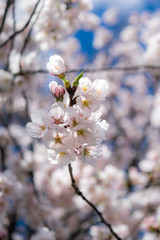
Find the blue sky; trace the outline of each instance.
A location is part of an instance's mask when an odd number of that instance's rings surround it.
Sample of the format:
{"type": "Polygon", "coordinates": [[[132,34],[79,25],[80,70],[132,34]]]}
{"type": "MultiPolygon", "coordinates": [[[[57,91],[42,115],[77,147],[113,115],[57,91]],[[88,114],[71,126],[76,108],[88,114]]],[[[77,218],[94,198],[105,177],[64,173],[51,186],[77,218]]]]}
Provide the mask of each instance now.
{"type": "MultiPolygon", "coordinates": [[[[117,32],[128,23],[127,22],[128,17],[132,11],[136,11],[141,12],[146,11],[153,12],[159,9],[160,9],[160,0],[92,0],[94,5],[92,12],[96,14],[100,17],[101,17],[104,12],[108,8],[113,7],[117,7],[119,11],[119,23],[114,28],[114,32],[117,32]]],[[[93,34],[92,32],[89,32],[81,30],[76,33],[76,36],[79,40],[81,44],[82,51],[87,57],[87,61],[91,63],[93,59],[97,52],[92,46],[93,34]]]]}

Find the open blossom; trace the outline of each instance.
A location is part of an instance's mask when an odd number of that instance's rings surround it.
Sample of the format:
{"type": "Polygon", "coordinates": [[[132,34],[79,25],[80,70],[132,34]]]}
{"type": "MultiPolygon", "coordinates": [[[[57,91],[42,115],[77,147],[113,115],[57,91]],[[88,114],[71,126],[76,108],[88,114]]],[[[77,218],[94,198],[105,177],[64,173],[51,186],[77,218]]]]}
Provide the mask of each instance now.
{"type": "Polygon", "coordinates": [[[100,105],[98,101],[94,101],[96,100],[90,95],[89,95],[85,97],[81,96],[80,95],[77,99],[77,106],[79,106],[82,111],[87,115],[85,116],[90,116],[92,113],[93,112],[97,111],[100,105]]]}
{"type": "Polygon", "coordinates": [[[67,149],[71,147],[73,143],[73,138],[70,132],[64,128],[63,127],[59,127],[56,129],[51,129],[47,130],[44,134],[44,142],[47,148],[52,149],[58,152],[63,152],[67,149]]]}
{"type": "Polygon", "coordinates": [[[54,55],[49,58],[49,62],[47,64],[47,68],[50,74],[54,75],[56,75],[54,76],[59,75],[65,72],[66,70],[66,69],[63,58],[61,58],[61,57],[57,55],[54,55]]]}
{"type": "Polygon", "coordinates": [[[77,96],[80,95],[87,98],[88,95],[93,97],[97,100],[100,101],[104,100],[108,93],[109,85],[107,81],[103,79],[96,79],[95,81],[91,82],[90,78],[84,77],[80,79],[78,87],[75,95],[77,96]]]}
{"type": "Polygon", "coordinates": [[[48,160],[49,160],[51,164],[57,164],[66,165],[70,163],[72,161],[74,161],[76,156],[73,151],[69,149],[69,150],[62,151],[58,152],[56,152],[53,150],[51,149],[46,150],[48,151],[48,160]]]}
{"type": "Polygon", "coordinates": [[[96,166],[97,159],[100,155],[101,156],[102,151],[101,150],[99,146],[85,146],[84,145],[83,150],[79,157],[82,162],[84,163],[88,163],[94,166],[95,164],[96,166]]]}
{"type": "Polygon", "coordinates": [[[107,81],[103,79],[97,79],[93,82],[92,87],[92,94],[95,99],[99,101],[103,101],[108,93],[109,85],[107,81]]]}
{"type": "Polygon", "coordinates": [[[46,129],[46,124],[45,119],[47,115],[48,117],[48,112],[45,110],[39,110],[35,111],[35,112],[31,114],[31,118],[32,122],[27,123],[26,127],[28,132],[29,132],[32,137],[34,137],[38,138],[42,137],[43,134],[46,129]]]}

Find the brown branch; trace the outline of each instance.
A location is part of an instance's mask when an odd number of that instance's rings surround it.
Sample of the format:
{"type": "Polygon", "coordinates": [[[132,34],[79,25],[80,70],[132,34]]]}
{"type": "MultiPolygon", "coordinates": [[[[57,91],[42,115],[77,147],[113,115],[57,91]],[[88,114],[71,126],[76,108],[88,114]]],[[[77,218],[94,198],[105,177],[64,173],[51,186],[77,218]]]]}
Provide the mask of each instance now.
{"type": "Polygon", "coordinates": [[[71,164],[68,165],[69,171],[69,172],[72,184],[72,187],[77,195],[79,195],[97,214],[100,218],[101,219],[101,223],[105,224],[109,229],[113,236],[118,240],[122,240],[114,231],[110,223],[107,222],[104,218],[101,212],[97,209],[95,205],[87,199],[79,189],[77,186],[74,178],[71,164]]]}
{"type": "Polygon", "coordinates": [[[32,24],[28,33],[24,41],[24,43],[20,53],[20,65],[19,63],[20,67],[20,72],[21,70],[22,72],[21,63],[22,56],[26,48],[29,41],[30,41],[30,37],[34,26],[36,23],[43,8],[44,4],[44,1],[46,0],[43,0],[43,4],[41,6],[40,10],[39,10],[35,19],[32,24]]]}
{"type": "MultiPolygon", "coordinates": [[[[111,71],[140,71],[142,72],[148,70],[160,70],[160,66],[150,65],[136,65],[127,67],[121,66],[111,66],[99,68],[93,68],[95,69],[89,68],[81,68],[68,70],[64,73],[71,73],[84,72],[88,73],[97,72],[106,71],[104,72],[111,71]]],[[[15,73],[14,76],[23,75],[42,74],[48,74],[48,70],[42,69],[36,69],[38,70],[29,71],[31,70],[22,71],[15,73]]]]}
{"type": "MultiPolygon", "coordinates": [[[[9,66],[10,55],[11,55],[13,47],[14,47],[14,37],[11,41],[10,48],[8,53],[6,66],[5,69],[8,70],[9,66]]],[[[16,30],[16,25],[15,10],[15,0],[13,0],[13,7],[12,11],[13,21],[13,32],[17,31],[16,30]]]]}
{"type": "Polygon", "coordinates": [[[17,35],[22,32],[27,28],[31,21],[33,16],[34,15],[37,8],[41,0],[38,0],[38,1],[35,6],[28,20],[25,24],[21,29],[16,31],[6,40],[0,45],[0,48],[4,46],[12,39],[17,35]]]}
{"type": "Polygon", "coordinates": [[[11,4],[12,4],[12,0],[7,0],[7,1],[4,13],[0,27],[0,35],[1,33],[2,32],[5,21],[7,14],[8,11],[11,4]]]}

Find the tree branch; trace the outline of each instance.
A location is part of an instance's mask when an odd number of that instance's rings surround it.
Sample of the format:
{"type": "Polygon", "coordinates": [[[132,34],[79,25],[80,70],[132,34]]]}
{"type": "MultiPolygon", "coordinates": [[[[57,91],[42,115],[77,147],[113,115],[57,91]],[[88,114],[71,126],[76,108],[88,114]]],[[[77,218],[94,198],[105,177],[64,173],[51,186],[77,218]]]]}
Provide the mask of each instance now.
{"type": "Polygon", "coordinates": [[[12,0],[7,0],[7,1],[4,13],[0,27],[0,35],[1,33],[2,32],[5,21],[7,14],[7,13],[12,2],[12,0]]]}
{"type": "MultiPolygon", "coordinates": [[[[160,70],[160,66],[152,65],[133,65],[135,66],[130,66],[126,67],[122,66],[111,66],[99,68],[95,69],[97,68],[91,69],[93,68],[86,68],[72,69],[65,72],[66,73],[71,73],[84,72],[88,73],[97,72],[106,71],[104,72],[111,71],[138,71],[142,72],[148,70],[152,70],[157,71],[155,70],[160,70]]],[[[22,71],[15,73],[14,76],[23,75],[42,74],[48,74],[48,70],[42,69],[36,69],[38,70],[29,71],[31,70],[22,71]]]]}
{"type": "Polygon", "coordinates": [[[38,0],[38,1],[35,6],[32,13],[31,14],[28,20],[25,24],[21,29],[16,31],[6,40],[0,45],[0,48],[4,46],[12,39],[17,35],[22,32],[27,28],[31,21],[33,16],[34,15],[37,8],[41,0],[38,0]]]}
{"type": "Polygon", "coordinates": [[[71,164],[68,165],[69,171],[69,172],[72,184],[72,188],[74,189],[76,194],[80,196],[91,208],[95,211],[100,218],[101,219],[101,223],[105,224],[109,229],[113,236],[118,240],[122,240],[114,231],[110,223],[107,222],[104,218],[101,212],[97,209],[95,205],[87,199],[79,189],[77,186],[74,178],[71,164]]]}

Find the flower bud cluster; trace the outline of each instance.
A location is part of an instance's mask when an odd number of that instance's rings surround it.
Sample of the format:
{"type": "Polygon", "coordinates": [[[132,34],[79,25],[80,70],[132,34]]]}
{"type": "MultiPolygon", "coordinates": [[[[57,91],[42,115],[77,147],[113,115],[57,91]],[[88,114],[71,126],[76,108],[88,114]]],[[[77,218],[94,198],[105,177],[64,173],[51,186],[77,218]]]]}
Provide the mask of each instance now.
{"type": "Polygon", "coordinates": [[[31,136],[39,138],[42,137],[48,152],[48,158],[53,165],[57,163],[65,165],[76,159],[80,160],[84,163],[88,163],[92,165],[96,165],[96,160],[101,154],[100,144],[106,139],[105,132],[108,128],[108,123],[100,118],[102,114],[99,112],[100,102],[104,100],[108,92],[108,82],[103,79],[97,79],[93,82],[81,73],[74,81],[72,87],[64,73],[66,69],[63,60],[60,56],[55,55],[50,58],[47,67],[50,73],[57,76],[63,80],[66,90],[53,81],[49,85],[52,95],[56,98],[56,102],[52,106],[49,112],[44,109],[37,111],[31,115],[32,122],[27,123],[27,129],[31,136]]]}

